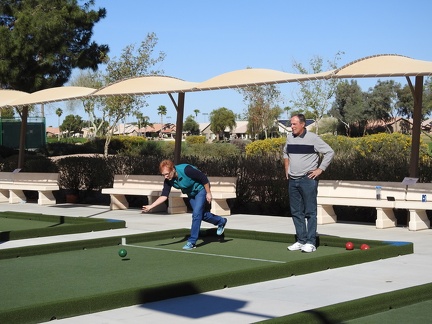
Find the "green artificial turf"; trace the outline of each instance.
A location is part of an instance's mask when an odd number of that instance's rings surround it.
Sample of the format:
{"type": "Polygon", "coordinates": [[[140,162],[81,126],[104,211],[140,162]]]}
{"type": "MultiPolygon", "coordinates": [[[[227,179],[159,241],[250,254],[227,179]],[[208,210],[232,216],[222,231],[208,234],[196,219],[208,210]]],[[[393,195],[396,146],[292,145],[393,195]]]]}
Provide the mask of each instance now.
{"type": "Polygon", "coordinates": [[[413,243],[402,242],[358,241],[370,245],[372,249],[365,251],[358,250],[348,251],[344,248],[346,240],[356,241],[351,239],[327,236],[320,236],[320,245],[315,253],[288,253],[285,246],[294,240],[294,235],[235,230],[227,230],[222,237],[214,235],[214,229],[202,232],[197,249],[185,252],[181,248],[187,240],[189,229],[183,229],[126,236],[127,246],[121,246],[122,237],[117,237],[42,245],[2,250],[0,257],[0,267],[2,271],[2,293],[0,297],[0,323],[31,323],[72,316],[192,294],[313,272],[412,253],[413,243]],[[128,253],[124,259],[118,255],[119,248],[125,248],[128,253]]]}
{"type": "Polygon", "coordinates": [[[417,286],[371,296],[315,309],[263,321],[258,323],[273,324],[287,324],[294,323],[311,324],[332,323],[426,323],[423,321],[416,321],[415,319],[430,318],[430,306],[432,302],[432,283],[417,286]]]}
{"type": "Polygon", "coordinates": [[[104,230],[121,228],[125,228],[126,224],[124,221],[109,219],[94,219],[83,217],[71,217],[15,212],[0,212],[0,241],[5,241],[39,237],[58,235],[79,233],[104,230]]]}

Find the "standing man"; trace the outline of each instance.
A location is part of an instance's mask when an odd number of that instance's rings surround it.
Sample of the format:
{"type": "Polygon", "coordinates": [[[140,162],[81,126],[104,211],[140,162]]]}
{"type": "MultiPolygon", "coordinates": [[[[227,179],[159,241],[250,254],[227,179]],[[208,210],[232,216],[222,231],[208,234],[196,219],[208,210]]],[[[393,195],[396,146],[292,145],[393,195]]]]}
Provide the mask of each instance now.
{"type": "Polygon", "coordinates": [[[333,149],[317,135],[306,130],[306,120],[303,114],[292,115],[291,122],[292,133],[288,134],[286,143],[283,149],[285,172],[288,182],[290,205],[291,213],[296,230],[297,242],[292,245],[288,246],[288,250],[293,251],[300,250],[303,252],[316,252],[317,213],[317,204],[318,176],[329,166],[334,154],[333,149]]]}
{"type": "Polygon", "coordinates": [[[182,164],[176,165],[170,160],[163,160],[159,166],[161,174],[165,179],[161,196],[154,201],[151,205],[146,205],[142,207],[142,212],[147,212],[166,201],[170,193],[172,187],[179,189],[188,196],[193,211],[192,218],[191,234],[187,242],[183,247],[184,250],[190,250],[195,248],[199,233],[202,220],[217,226],[217,235],[222,235],[228,219],[213,214],[209,211],[206,211],[206,203],[211,203],[212,199],[210,184],[206,175],[195,167],[188,164],[182,164]]]}

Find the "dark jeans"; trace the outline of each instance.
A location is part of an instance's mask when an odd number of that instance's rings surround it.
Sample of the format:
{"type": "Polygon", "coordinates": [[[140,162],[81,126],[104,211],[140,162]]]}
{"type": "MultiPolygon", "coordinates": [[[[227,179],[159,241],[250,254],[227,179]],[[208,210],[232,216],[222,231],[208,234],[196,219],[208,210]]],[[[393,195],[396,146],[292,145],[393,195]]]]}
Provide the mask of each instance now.
{"type": "Polygon", "coordinates": [[[303,244],[310,243],[316,246],[317,219],[317,200],[318,180],[307,178],[309,177],[305,176],[298,179],[289,179],[288,190],[289,188],[290,207],[292,216],[296,231],[297,241],[303,244]]]}
{"type": "Polygon", "coordinates": [[[188,240],[189,243],[195,244],[198,239],[201,223],[203,221],[219,226],[225,223],[225,219],[217,215],[212,214],[210,211],[206,211],[206,203],[207,205],[206,196],[206,190],[202,189],[195,197],[190,197],[189,200],[193,211],[192,214],[192,219],[191,234],[188,240]]]}

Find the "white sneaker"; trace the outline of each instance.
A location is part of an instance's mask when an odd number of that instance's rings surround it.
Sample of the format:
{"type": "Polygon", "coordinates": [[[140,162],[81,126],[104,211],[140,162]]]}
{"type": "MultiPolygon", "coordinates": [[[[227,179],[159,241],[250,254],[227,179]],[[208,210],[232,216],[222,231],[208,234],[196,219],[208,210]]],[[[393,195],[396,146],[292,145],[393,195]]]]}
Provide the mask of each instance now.
{"type": "Polygon", "coordinates": [[[288,250],[293,251],[301,250],[302,249],[304,245],[298,242],[297,242],[292,245],[287,247],[288,250]]]}
{"type": "Polygon", "coordinates": [[[301,252],[306,252],[308,253],[316,251],[316,247],[313,244],[307,243],[306,244],[302,246],[301,250],[303,251],[301,252]]]}

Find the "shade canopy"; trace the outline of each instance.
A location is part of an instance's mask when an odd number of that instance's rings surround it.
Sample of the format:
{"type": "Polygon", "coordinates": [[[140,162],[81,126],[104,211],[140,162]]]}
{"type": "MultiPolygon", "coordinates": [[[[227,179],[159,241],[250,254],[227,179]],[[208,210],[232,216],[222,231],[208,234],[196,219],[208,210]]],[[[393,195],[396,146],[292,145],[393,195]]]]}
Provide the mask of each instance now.
{"type": "Polygon", "coordinates": [[[265,69],[257,69],[249,68],[251,69],[246,69],[234,71],[222,74],[200,83],[192,90],[214,90],[234,88],[240,88],[250,86],[260,86],[264,85],[285,83],[306,81],[310,80],[327,78],[332,75],[333,71],[329,71],[316,74],[295,74],[283,72],[275,70],[265,69]]]}
{"type": "Polygon", "coordinates": [[[25,92],[13,90],[0,90],[0,107],[6,106],[10,103],[20,98],[22,98],[29,95],[30,94],[25,92]]]}
{"type": "MultiPolygon", "coordinates": [[[[88,96],[97,90],[93,88],[80,87],[68,86],[63,87],[58,87],[46,89],[35,92],[31,94],[25,95],[19,97],[15,100],[9,102],[5,105],[14,107],[55,102],[78,99],[88,96]]],[[[2,102],[2,96],[0,92],[0,102],[2,102]]]]}
{"type": "Polygon", "coordinates": [[[337,69],[314,74],[294,74],[276,70],[253,68],[233,71],[221,74],[202,82],[191,82],[168,76],[158,76],[160,75],[135,77],[113,83],[98,90],[91,88],[67,86],[47,89],[28,94],[24,92],[9,90],[0,90],[0,106],[20,106],[69,100],[92,96],[137,95],[166,94],[225,89],[232,89],[250,86],[255,86],[334,78],[348,78],[428,76],[432,76],[432,62],[428,61],[417,60],[404,56],[392,54],[380,54],[382,55],[369,56],[349,63],[337,69]]]}
{"type": "Polygon", "coordinates": [[[131,95],[145,95],[156,94],[179,93],[183,93],[189,91],[198,84],[193,82],[184,81],[180,79],[167,76],[142,76],[140,77],[136,77],[120,81],[109,85],[95,92],[92,96],[131,95]]]}
{"type": "Polygon", "coordinates": [[[384,54],[384,55],[369,56],[349,63],[334,71],[331,77],[342,78],[356,78],[375,77],[426,76],[432,76],[432,62],[413,59],[405,56],[384,54]]]}

